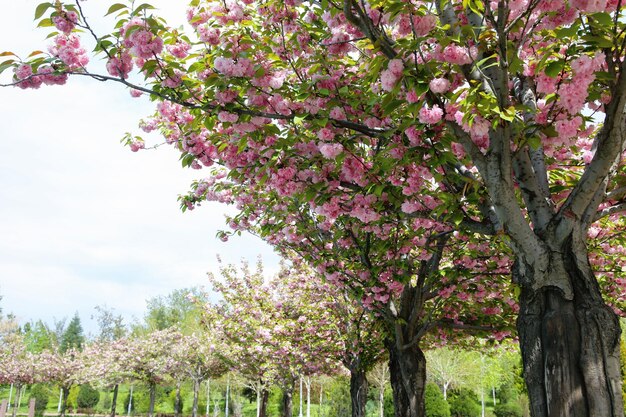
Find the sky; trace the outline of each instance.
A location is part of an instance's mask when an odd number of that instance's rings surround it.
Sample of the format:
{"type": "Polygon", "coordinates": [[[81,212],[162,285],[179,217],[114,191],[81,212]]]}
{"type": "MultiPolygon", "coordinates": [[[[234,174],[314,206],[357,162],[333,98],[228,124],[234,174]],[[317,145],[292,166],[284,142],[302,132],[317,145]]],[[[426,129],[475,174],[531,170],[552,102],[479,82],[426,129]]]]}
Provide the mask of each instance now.
{"type": "MultiPolygon", "coordinates": [[[[271,248],[252,235],[235,236],[225,243],[215,237],[217,230],[225,229],[224,216],[229,207],[207,203],[193,211],[180,212],[177,196],[186,192],[193,179],[203,178],[208,173],[181,168],[177,151],[166,147],[134,153],[119,143],[125,132],[140,133],[136,122],[152,112],[153,106],[147,99],[133,99],[123,86],[77,77],[64,86],[43,86],[37,90],[0,87],[0,298],[2,314],[13,313],[21,324],[41,319],[50,325],[78,313],[86,334],[97,334],[94,306],[104,306],[125,317],[127,324],[144,316],[147,299],[168,294],[176,289],[207,285],[206,272],[218,272],[217,255],[226,263],[238,263],[243,259],[253,263],[261,255],[268,274],[278,269],[278,258],[271,248]]],[[[38,0],[0,0],[0,52],[9,50],[25,57],[33,50],[45,49],[47,30],[34,29],[33,16],[38,0]]],[[[184,21],[184,2],[157,0],[149,3],[164,9],[165,16],[184,21]]],[[[84,8],[103,7],[111,2],[83,2],[84,8]]],[[[92,12],[94,26],[98,26],[102,10],[92,12]]],[[[8,73],[0,78],[6,83],[8,73]]]]}

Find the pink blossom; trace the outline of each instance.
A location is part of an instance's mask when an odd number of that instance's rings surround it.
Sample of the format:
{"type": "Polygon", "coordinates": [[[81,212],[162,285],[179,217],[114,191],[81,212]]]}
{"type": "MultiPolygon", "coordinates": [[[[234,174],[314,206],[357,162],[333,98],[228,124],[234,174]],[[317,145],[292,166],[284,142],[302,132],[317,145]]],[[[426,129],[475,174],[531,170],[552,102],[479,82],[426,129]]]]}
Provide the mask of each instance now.
{"type": "Polygon", "coordinates": [[[65,11],[65,10],[52,17],[52,21],[57,29],[67,35],[73,30],[75,26],[78,21],[78,16],[76,12],[72,11],[65,11]]]}
{"type": "Polygon", "coordinates": [[[570,120],[560,120],[555,123],[555,128],[561,139],[569,139],[576,136],[579,128],[580,128],[582,121],[581,116],[577,116],[570,120]]]}
{"type": "Polygon", "coordinates": [[[222,122],[226,122],[233,123],[237,121],[238,119],[238,115],[236,114],[224,111],[220,111],[218,114],[218,119],[222,122]]]}
{"type": "Polygon", "coordinates": [[[612,10],[607,10],[607,0],[570,0],[570,4],[572,8],[578,9],[583,12],[590,13],[602,12],[606,11],[609,12],[612,10]]]}
{"type": "Polygon", "coordinates": [[[407,102],[411,103],[415,103],[419,101],[420,99],[420,97],[415,90],[411,90],[407,92],[406,97],[407,102]]]}
{"type": "Polygon", "coordinates": [[[438,56],[439,60],[453,64],[462,65],[472,64],[472,56],[475,56],[477,54],[471,54],[468,48],[460,46],[453,44],[448,44],[438,56]]]}
{"type": "Polygon", "coordinates": [[[448,91],[450,87],[450,82],[445,78],[436,78],[432,80],[431,80],[429,84],[429,86],[430,90],[434,93],[440,94],[444,93],[448,91]]]}
{"type": "Polygon", "coordinates": [[[333,139],[335,135],[332,129],[328,128],[321,128],[317,133],[317,137],[321,140],[325,141],[329,141],[333,139]]]}
{"type": "Polygon", "coordinates": [[[434,105],[431,109],[426,105],[420,109],[419,114],[419,122],[426,124],[435,124],[442,120],[443,115],[443,111],[438,105],[434,105]]]}
{"type": "Polygon", "coordinates": [[[341,144],[337,143],[330,144],[328,143],[323,143],[319,148],[320,152],[325,158],[330,159],[335,159],[338,155],[342,153],[344,148],[341,144]]]}
{"type": "Polygon", "coordinates": [[[178,42],[172,45],[167,45],[167,50],[175,57],[181,59],[185,58],[188,54],[189,49],[190,50],[191,46],[189,43],[182,41],[178,41],[178,42]]]}
{"type": "Polygon", "coordinates": [[[111,76],[118,77],[126,79],[133,67],[132,58],[128,52],[123,52],[119,57],[115,56],[108,61],[106,65],[106,69],[111,76]]]}
{"type": "Polygon", "coordinates": [[[330,118],[338,120],[346,120],[346,115],[344,109],[340,107],[333,107],[330,112],[329,114],[330,118]]]}
{"type": "Polygon", "coordinates": [[[414,202],[406,201],[402,203],[401,208],[402,212],[409,214],[413,213],[419,210],[423,206],[418,202],[414,202]]]}

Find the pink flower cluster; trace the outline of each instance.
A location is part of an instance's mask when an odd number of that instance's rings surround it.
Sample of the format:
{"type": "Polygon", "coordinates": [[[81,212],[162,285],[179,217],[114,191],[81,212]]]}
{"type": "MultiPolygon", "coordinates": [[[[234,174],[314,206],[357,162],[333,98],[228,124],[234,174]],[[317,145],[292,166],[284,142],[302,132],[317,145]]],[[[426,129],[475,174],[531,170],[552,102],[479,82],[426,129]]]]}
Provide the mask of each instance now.
{"type": "Polygon", "coordinates": [[[330,143],[325,143],[321,145],[320,144],[319,149],[320,153],[327,159],[335,159],[338,155],[342,153],[344,149],[342,145],[338,143],[328,144],[330,143]]]}
{"type": "Polygon", "coordinates": [[[570,82],[562,84],[558,91],[559,97],[559,105],[571,115],[575,115],[584,107],[588,94],[588,89],[595,78],[595,72],[602,68],[605,58],[603,53],[599,53],[592,58],[587,55],[582,55],[574,60],[571,64],[573,75],[570,82]]]}
{"type": "Polygon", "coordinates": [[[123,44],[126,47],[130,49],[131,54],[142,59],[150,59],[162,52],[163,48],[163,40],[148,30],[147,25],[141,18],[134,18],[127,22],[120,32],[125,38],[123,44]]]}
{"type": "Polygon", "coordinates": [[[61,11],[56,15],[52,17],[52,21],[56,28],[63,33],[67,35],[73,30],[75,26],[78,21],[78,14],[73,11],[61,11]]]}
{"type": "Polygon", "coordinates": [[[468,48],[453,44],[449,44],[441,51],[440,49],[439,51],[435,50],[435,58],[440,61],[447,62],[451,64],[461,65],[465,65],[473,63],[473,58],[477,57],[477,51],[473,48],[468,48]]]}
{"type": "Polygon", "coordinates": [[[427,36],[436,25],[437,21],[436,15],[430,14],[423,16],[404,14],[400,14],[396,21],[395,31],[401,36],[406,36],[412,33],[416,36],[419,37],[427,36]]]}
{"type": "Polygon", "coordinates": [[[108,73],[112,76],[121,78],[126,79],[133,68],[133,64],[132,59],[129,53],[125,51],[119,56],[113,57],[107,62],[106,67],[108,73]]]}
{"type": "Polygon", "coordinates": [[[433,93],[442,94],[448,91],[449,90],[451,85],[449,81],[445,78],[434,78],[434,79],[430,81],[429,86],[430,89],[433,93]]]}
{"type": "Polygon", "coordinates": [[[386,91],[392,91],[396,84],[401,79],[404,67],[402,59],[393,59],[389,61],[387,70],[382,71],[380,76],[382,89],[386,91]]]}
{"type": "Polygon", "coordinates": [[[60,34],[55,37],[54,44],[49,47],[49,51],[53,56],[57,57],[71,70],[81,68],[87,65],[89,61],[86,50],[81,47],[79,37],[73,34],[68,35],[60,34]]]}
{"type": "Polygon", "coordinates": [[[251,78],[254,74],[254,67],[252,63],[249,59],[245,58],[240,58],[236,61],[231,58],[219,57],[215,59],[214,64],[215,69],[221,73],[227,76],[234,77],[246,77],[251,78]]]}
{"type": "Polygon", "coordinates": [[[15,85],[23,89],[31,88],[36,89],[40,87],[42,83],[48,85],[62,85],[67,81],[68,75],[64,73],[56,74],[52,67],[48,66],[38,68],[37,72],[35,75],[31,66],[27,64],[22,64],[15,69],[15,77],[18,81],[15,85]]]}
{"type": "Polygon", "coordinates": [[[182,41],[178,41],[178,42],[172,45],[167,45],[167,50],[175,57],[180,59],[184,59],[187,56],[191,46],[189,43],[182,41]]]}
{"type": "Polygon", "coordinates": [[[430,125],[435,124],[442,120],[443,116],[443,111],[439,106],[435,104],[431,109],[426,105],[420,109],[418,117],[420,122],[424,124],[428,124],[430,125]]]}

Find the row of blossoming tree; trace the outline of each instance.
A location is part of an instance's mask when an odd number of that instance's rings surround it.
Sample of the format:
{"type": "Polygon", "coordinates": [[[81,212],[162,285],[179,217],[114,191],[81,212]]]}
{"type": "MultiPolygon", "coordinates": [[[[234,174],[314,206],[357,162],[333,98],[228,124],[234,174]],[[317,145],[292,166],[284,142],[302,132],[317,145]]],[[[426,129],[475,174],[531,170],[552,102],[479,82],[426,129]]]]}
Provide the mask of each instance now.
{"type": "Polygon", "coordinates": [[[46,349],[36,353],[28,350],[28,345],[17,328],[3,336],[0,352],[0,384],[14,384],[18,391],[24,384],[41,383],[58,383],[62,391],[61,415],[65,414],[71,386],[90,384],[113,390],[112,416],[115,412],[117,388],[120,384],[136,381],[148,385],[150,398],[148,416],[154,415],[156,386],[168,382],[180,387],[183,381],[191,381],[193,388],[192,416],[197,416],[200,383],[228,372],[237,372],[257,394],[257,415],[266,417],[270,386],[278,386],[283,390],[283,415],[291,417],[294,382],[303,378],[310,397],[311,377],[341,373],[350,373],[354,415],[364,416],[368,385],[365,375],[380,358],[382,351],[378,325],[364,309],[322,282],[320,277],[300,264],[284,270],[270,281],[264,278],[260,263],[254,273],[245,264],[240,273],[234,266],[222,267],[221,278],[211,276],[212,287],[223,299],[217,304],[206,304],[204,299],[192,300],[202,312],[201,326],[186,330],[180,326],[150,331],[143,335],[95,341],[79,349],[46,349]]]}
{"type": "MultiPolygon", "coordinates": [[[[172,29],[145,4],[115,3],[107,10],[113,21],[111,33],[96,34],[79,3],[42,3],[35,13],[40,25],[54,28],[53,46],[24,60],[10,54],[0,69],[15,68],[13,84],[23,88],[64,83],[71,74],[126,84],[134,95],[147,94],[158,103],[155,115],[142,126],[148,131],[157,129],[181,152],[184,166],[209,167],[208,179],[195,182],[192,192],[181,200],[188,209],[207,199],[236,205],[240,212],[229,222],[234,231],[253,231],[283,251],[294,251],[325,275],[327,282],[377,314],[386,325],[382,337],[389,355],[397,417],[422,416],[425,360],[421,348],[431,334],[442,340],[461,328],[474,331],[505,331],[506,312],[518,312],[517,325],[533,417],[622,415],[617,309],[623,297],[625,280],[615,275],[624,265],[623,233],[626,190],[622,160],[626,139],[626,79],[624,6],[620,0],[418,1],[380,0],[324,0],[190,1],[188,33],[172,29]],[[95,53],[106,59],[108,75],[89,72],[87,54],[80,43],[88,37],[95,41],[95,53]],[[504,273],[511,273],[520,299],[515,301],[504,273]],[[144,79],[129,77],[135,67],[144,79]]],[[[127,137],[133,151],[145,147],[141,138],[127,137]]]]}

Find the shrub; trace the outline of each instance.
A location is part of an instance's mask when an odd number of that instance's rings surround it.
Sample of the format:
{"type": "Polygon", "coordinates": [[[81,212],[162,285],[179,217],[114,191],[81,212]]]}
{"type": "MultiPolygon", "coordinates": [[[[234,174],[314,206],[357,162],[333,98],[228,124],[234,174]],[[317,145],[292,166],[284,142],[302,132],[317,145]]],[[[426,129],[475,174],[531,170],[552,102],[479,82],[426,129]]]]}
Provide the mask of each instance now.
{"type": "Polygon", "coordinates": [[[426,417],[450,417],[450,407],[446,400],[444,399],[441,391],[437,385],[433,383],[429,383],[426,385],[424,397],[426,413],[426,417]]]}
{"type": "Polygon", "coordinates": [[[452,391],[448,397],[448,400],[452,417],[475,417],[481,414],[481,408],[476,395],[473,391],[463,388],[458,390],[452,391]]]}
{"type": "Polygon", "coordinates": [[[36,384],[31,387],[29,400],[34,398],[35,402],[35,416],[42,416],[47,406],[49,399],[50,392],[48,388],[44,385],[40,384],[36,384]]]}
{"type": "Polygon", "coordinates": [[[504,404],[500,404],[494,407],[494,414],[498,417],[523,417],[523,413],[522,409],[519,404],[515,403],[508,403],[504,404]]]}
{"type": "Polygon", "coordinates": [[[80,386],[76,400],[78,408],[85,409],[92,409],[98,404],[100,395],[99,391],[95,389],[88,384],[85,384],[80,386]]]}

